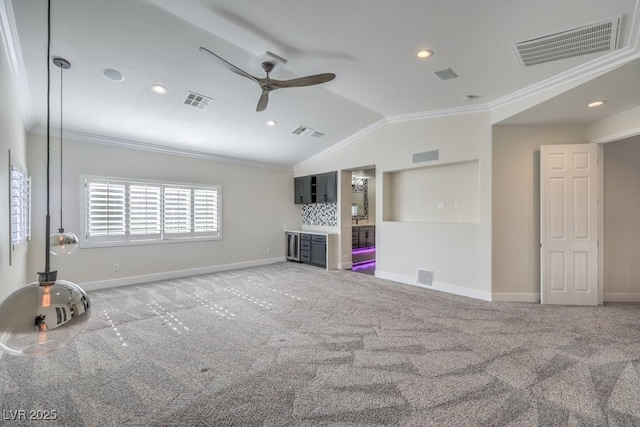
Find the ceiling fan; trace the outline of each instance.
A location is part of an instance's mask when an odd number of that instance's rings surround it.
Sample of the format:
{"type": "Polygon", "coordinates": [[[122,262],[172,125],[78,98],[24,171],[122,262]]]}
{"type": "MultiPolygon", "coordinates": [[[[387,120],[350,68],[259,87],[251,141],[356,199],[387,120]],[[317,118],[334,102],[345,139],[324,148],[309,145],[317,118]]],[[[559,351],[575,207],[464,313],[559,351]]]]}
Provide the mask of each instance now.
{"type": "Polygon", "coordinates": [[[309,86],[324,83],[333,80],[336,74],[330,73],[326,73],[287,80],[279,80],[271,79],[269,75],[273,69],[275,64],[268,61],[262,62],[262,68],[267,74],[265,78],[258,78],[248,73],[227,61],[204,47],[200,47],[200,51],[214,59],[220,65],[239,75],[243,76],[257,83],[262,88],[262,93],[257,104],[256,111],[260,112],[265,110],[267,106],[269,93],[276,89],[309,86]]]}

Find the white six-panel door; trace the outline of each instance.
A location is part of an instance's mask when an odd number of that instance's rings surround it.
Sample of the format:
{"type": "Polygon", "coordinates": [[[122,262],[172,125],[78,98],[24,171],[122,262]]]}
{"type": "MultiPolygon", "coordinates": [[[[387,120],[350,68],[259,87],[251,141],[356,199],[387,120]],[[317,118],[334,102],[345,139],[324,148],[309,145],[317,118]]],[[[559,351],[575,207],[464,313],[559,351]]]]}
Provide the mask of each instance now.
{"type": "Polygon", "coordinates": [[[594,144],[542,145],[541,153],[541,304],[598,305],[598,146],[594,144]]]}

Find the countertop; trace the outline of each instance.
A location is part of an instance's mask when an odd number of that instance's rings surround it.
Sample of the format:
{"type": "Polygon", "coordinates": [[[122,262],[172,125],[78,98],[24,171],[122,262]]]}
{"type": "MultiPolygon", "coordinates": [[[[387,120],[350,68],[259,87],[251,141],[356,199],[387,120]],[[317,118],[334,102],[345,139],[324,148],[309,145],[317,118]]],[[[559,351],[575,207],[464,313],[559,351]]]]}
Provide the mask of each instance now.
{"type": "Polygon", "coordinates": [[[324,236],[339,234],[335,232],[319,231],[313,230],[315,231],[307,230],[285,230],[285,232],[287,232],[305,234],[326,235],[324,236]]]}

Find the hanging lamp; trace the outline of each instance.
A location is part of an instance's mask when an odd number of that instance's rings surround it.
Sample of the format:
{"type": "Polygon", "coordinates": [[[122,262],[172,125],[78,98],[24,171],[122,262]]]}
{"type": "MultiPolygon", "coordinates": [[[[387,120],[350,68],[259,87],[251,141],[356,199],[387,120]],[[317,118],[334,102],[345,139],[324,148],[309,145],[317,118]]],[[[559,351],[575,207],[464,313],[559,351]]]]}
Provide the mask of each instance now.
{"type": "Polygon", "coordinates": [[[79,244],[77,236],[70,232],[66,232],[63,226],[63,72],[71,67],[70,62],[63,58],[55,57],[52,61],[54,65],[60,68],[60,226],[57,233],[50,235],[50,251],[52,255],[68,255],[72,253],[78,248],[79,244]]]}
{"type": "Polygon", "coordinates": [[[79,286],[64,280],[57,280],[57,271],[50,268],[50,214],[49,210],[50,194],[50,58],[51,33],[51,0],[48,1],[47,37],[47,199],[45,246],[45,270],[38,273],[39,279],[15,291],[0,304],[0,351],[15,355],[42,355],[58,349],[73,340],[82,330],[90,318],[91,306],[89,297],[79,286]]]}

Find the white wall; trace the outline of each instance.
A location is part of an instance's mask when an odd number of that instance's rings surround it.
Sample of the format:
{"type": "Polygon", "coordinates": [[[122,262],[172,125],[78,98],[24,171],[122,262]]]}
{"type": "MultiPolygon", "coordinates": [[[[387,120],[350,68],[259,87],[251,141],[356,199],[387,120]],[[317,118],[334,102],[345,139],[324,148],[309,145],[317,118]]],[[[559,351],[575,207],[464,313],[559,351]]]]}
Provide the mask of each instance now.
{"type": "MultiPolygon", "coordinates": [[[[222,240],[197,242],[160,244],[102,248],[81,248],[71,255],[64,257],[52,257],[52,267],[59,269],[59,278],[83,284],[88,288],[126,284],[247,265],[251,265],[285,259],[284,228],[300,228],[300,208],[293,204],[293,172],[289,171],[170,155],[64,139],[64,228],[79,235],[82,231],[81,206],[83,202],[81,175],[91,175],[132,179],[142,179],[203,184],[222,185],[222,240]],[[113,272],[113,264],[119,264],[120,272],[113,272]]],[[[28,134],[28,163],[34,178],[34,193],[33,202],[36,219],[45,214],[44,172],[46,161],[45,136],[28,134]]],[[[59,141],[52,137],[52,196],[51,201],[52,231],[58,230],[59,222],[59,168],[59,141]]],[[[44,265],[44,251],[30,251],[29,267],[36,270],[44,265]]],[[[33,227],[34,237],[32,244],[39,248],[43,244],[44,224],[38,221],[33,227]]]]}
{"type": "Polygon", "coordinates": [[[436,288],[486,299],[490,299],[491,285],[491,129],[488,112],[455,116],[426,118],[417,120],[389,123],[296,170],[296,176],[300,176],[332,170],[356,169],[365,165],[376,167],[376,252],[377,264],[376,275],[405,283],[414,283],[418,267],[433,270],[436,288]],[[421,167],[426,164],[412,164],[412,153],[439,149],[439,164],[472,161],[479,161],[479,180],[480,204],[478,224],[447,224],[423,222],[383,222],[384,198],[390,196],[384,192],[385,187],[384,176],[385,172],[421,167]]]}
{"type": "Polygon", "coordinates": [[[586,143],[586,126],[496,125],[493,129],[493,258],[492,262],[494,299],[516,301],[538,301],[540,292],[540,261],[539,257],[540,231],[540,145],[586,143]]]}
{"type": "Polygon", "coordinates": [[[4,44],[0,42],[0,192],[0,239],[0,288],[0,302],[6,297],[21,286],[37,280],[37,275],[35,271],[27,272],[27,258],[25,254],[10,265],[10,219],[8,206],[9,200],[9,150],[11,150],[12,156],[23,165],[27,167],[26,150],[26,138],[14,84],[10,71],[4,44]]]}
{"type": "Polygon", "coordinates": [[[640,252],[640,190],[640,136],[604,145],[604,283],[605,301],[640,301],[640,264],[637,259],[640,252]]]}

